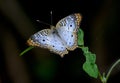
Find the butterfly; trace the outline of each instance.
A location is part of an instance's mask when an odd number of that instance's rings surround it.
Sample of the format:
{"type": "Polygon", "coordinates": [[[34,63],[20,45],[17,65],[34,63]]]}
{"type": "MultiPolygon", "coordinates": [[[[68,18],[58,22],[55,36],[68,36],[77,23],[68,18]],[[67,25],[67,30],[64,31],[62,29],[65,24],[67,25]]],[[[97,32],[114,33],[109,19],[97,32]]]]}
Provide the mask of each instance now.
{"type": "Polygon", "coordinates": [[[77,42],[78,38],[77,37],[77,32],[80,25],[80,24],[82,17],[80,13],[76,13],[69,15],[65,17],[59,21],[58,22],[56,25],[57,26],[51,26],[51,28],[49,29],[44,29],[32,35],[27,41],[28,45],[32,46],[39,47],[43,48],[48,49],[52,52],[57,54],[61,56],[62,57],[66,54],[68,54],[68,51],[72,51],[76,49],[78,47],[77,42]]]}

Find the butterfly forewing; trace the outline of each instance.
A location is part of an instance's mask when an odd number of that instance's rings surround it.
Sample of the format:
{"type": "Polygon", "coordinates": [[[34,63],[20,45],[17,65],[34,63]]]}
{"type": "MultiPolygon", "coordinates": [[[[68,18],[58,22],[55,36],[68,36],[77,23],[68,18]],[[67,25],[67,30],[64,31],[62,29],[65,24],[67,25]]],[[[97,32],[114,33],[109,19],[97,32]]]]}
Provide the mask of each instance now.
{"type": "Polygon", "coordinates": [[[59,35],[61,38],[65,43],[67,49],[70,50],[74,50],[77,46],[77,33],[81,19],[81,15],[76,13],[77,14],[72,14],[62,19],[58,22],[56,26],[56,30],[57,30],[59,35]]]}
{"type": "Polygon", "coordinates": [[[45,29],[43,30],[42,30],[36,33],[29,38],[27,42],[29,45],[34,46],[46,48],[48,48],[48,44],[51,42],[47,40],[49,40],[48,34],[49,36],[50,30],[51,29],[45,29]]]}

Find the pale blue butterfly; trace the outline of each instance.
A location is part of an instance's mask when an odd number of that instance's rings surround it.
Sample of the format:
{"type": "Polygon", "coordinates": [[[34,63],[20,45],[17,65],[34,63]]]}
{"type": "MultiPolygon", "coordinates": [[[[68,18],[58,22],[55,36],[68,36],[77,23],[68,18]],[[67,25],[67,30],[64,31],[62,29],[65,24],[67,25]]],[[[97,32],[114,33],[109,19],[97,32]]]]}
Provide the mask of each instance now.
{"type": "Polygon", "coordinates": [[[51,29],[44,29],[36,33],[29,38],[27,42],[30,46],[33,46],[40,47],[48,49],[53,52],[60,55],[62,57],[66,54],[68,54],[68,51],[71,51],[77,48],[78,47],[77,42],[77,33],[81,20],[82,16],[78,13],[74,13],[76,14],[72,14],[60,20],[56,25],[56,28],[55,26],[51,26],[51,29]]]}

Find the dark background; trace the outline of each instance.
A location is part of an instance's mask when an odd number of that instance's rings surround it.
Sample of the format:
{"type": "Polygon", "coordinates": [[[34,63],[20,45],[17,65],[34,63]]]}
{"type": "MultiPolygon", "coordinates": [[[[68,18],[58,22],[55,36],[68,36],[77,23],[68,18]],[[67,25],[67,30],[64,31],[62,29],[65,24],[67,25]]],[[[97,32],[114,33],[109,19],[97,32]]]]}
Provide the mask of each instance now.
{"type": "MultiPolygon", "coordinates": [[[[21,52],[28,47],[26,43],[27,39],[33,34],[38,31],[46,28],[50,28],[49,26],[41,23],[36,22],[36,20],[44,21],[45,22],[49,24],[51,24],[51,18],[50,11],[52,11],[53,12],[52,17],[52,24],[55,25],[61,19],[68,15],[75,13],[81,13],[82,15],[81,29],[83,30],[85,35],[84,38],[85,46],[89,47],[90,51],[96,54],[96,63],[98,66],[101,73],[105,72],[109,71],[108,70],[114,62],[120,58],[119,50],[120,44],[120,39],[119,34],[120,36],[119,14],[120,6],[119,0],[0,0],[0,83],[60,83],[64,82],[85,83],[101,83],[99,79],[100,78],[96,79],[90,77],[84,72],[82,68],[82,64],[84,63],[85,59],[81,50],[82,49],[77,49],[73,51],[71,51],[66,55],[62,58],[58,55],[52,53],[45,49],[39,48],[35,48],[25,54],[21,57],[19,56],[20,52],[21,52]]],[[[117,65],[117,66],[113,71],[108,81],[108,83],[115,83],[116,81],[120,82],[120,65],[117,65]]]]}

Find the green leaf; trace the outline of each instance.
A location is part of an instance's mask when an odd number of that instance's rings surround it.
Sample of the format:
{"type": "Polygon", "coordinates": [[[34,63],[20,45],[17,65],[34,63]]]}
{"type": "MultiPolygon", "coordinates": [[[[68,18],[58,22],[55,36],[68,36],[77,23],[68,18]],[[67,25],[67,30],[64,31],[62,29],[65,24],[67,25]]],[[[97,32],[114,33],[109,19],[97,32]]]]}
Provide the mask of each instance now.
{"type": "Polygon", "coordinates": [[[90,52],[88,47],[84,47],[84,33],[81,28],[78,30],[78,44],[79,48],[81,48],[86,59],[85,63],[83,65],[83,70],[90,76],[94,78],[97,78],[99,73],[97,65],[95,64],[96,60],[96,55],[90,52]]]}
{"type": "Polygon", "coordinates": [[[89,51],[88,47],[83,47],[85,46],[81,47],[80,47],[84,53],[89,53],[89,51]]]}
{"type": "Polygon", "coordinates": [[[95,64],[96,60],[96,55],[92,53],[88,50],[88,47],[83,47],[80,49],[82,49],[84,53],[83,53],[86,59],[85,63],[83,65],[83,70],[90,76],[94,78],[97,78],[98,77],[98,73],[99,73],[97,65],[95,64]]]}
{"type": "Polygon", "coordinates": [[[86,73],[90,76],[94,78],[97,78],[98,76],[98,69],[96,64],[92,64],[88,62],[86,62],[83,64],[83,68],[86,73]]]}
{"type": "Polygon", "coordinates": [[[83,46],[84,44],[84,33],[82,29],[80,27],[78,30],[78,44],[79,46],[83,46]]]}

